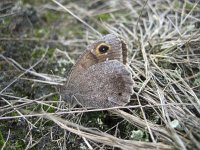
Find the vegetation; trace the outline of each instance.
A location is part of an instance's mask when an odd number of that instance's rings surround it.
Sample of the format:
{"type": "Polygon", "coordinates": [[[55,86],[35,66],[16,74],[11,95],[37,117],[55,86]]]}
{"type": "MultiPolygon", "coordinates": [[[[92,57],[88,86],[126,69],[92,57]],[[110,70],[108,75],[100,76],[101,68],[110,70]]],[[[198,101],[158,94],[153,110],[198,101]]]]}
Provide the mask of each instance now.
{"type": "Polygon", "coordinates": [[[23,0],[0,1],[0,149],[123,149],[127,150],[138,149],[200,149],[200,59],[200,3],[188,0],[140,0],[128,1],[115,0],[78,1],[64,0],[61,4],[57,1],[37,0],[33,1],[23,0]],[[92,41],[98,39],[100,34],[113,33],[124,39],[127,43],[129,48],[129,63],[135,83],[131,101],[126,107],[101,109],[85,109],[80,107],[70,108],[65,102],[60,99],[59,90],[60,85],[65,81],[68,73],[77,58],[92,41]]]}

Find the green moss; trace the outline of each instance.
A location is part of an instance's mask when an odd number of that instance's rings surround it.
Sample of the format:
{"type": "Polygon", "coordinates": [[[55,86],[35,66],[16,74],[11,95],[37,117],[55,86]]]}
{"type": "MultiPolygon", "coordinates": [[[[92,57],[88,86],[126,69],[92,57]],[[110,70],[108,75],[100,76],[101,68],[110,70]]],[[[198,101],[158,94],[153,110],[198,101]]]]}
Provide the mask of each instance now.
{"type": "Polygon", "coordinates": [[[51,113],[55,112],[55,109],[53,107],[45,105],[41,105],[43,110],[46,112],[51,113]]]}
{"type": "Polygon", "coordinates": [[[55,51],[55,49],[53,48],[49,48],[47,54],[48,57],[51,58],[52,58],[55,51]]]}
{"type": "MultiPolygon", "coordinates": [[[[185,8],[187,11],[191,11],[193,9],[196,11],[198,11],[198,4],[197,6],[196,3],[189,2],[185,1],[184,5],[185,3],[185,8]],[[194,6],[196,5],[196,7],[194,6]],[[194,7],[195,7],[195,8],[194,9],[194,7]]],[[[174,2],[174,7],[180,9],[182,9],[183,6],[182,5],[183,3],[181,1],[177,0],[175,1],[174,2]]]]}
{"type": "MultiPolygon", "coordinates": [[[[7,141],[5,146],[4,149],[9,150],[18,150],[25,149],[27,143],[25,143],[24,137],[25,137],[27,132],[26,129],[25,124],[20,124],[19,120],[17,119],[13,119],[11,120],[1,121],[0,124],[0,150],[1,148],[5,142],[5,141],[3,137],[3,134],[6,138],[9,132],[10,132],[8,141],[7,141]]],[[[13,116],[17,113],[13,113],[9,116],[13,116]]]]}
{"type": "Polygon", "coordinates": [[[49,24],[56,22],[54,21],[60,18],[60,13],[55,11],[51,12],[48,11],[42,14],[43,21],[44,19],[46,23],[47,22],[49,24]]]}
{"type": "Polygon", "coordinates": [[[36,59],[37,58],[41,58],[44,54],[46,50],[45,48],[41,47],[37,49],[35,49],[32,53],[32,58],[36,59]]]}
{"type": "Polygon", "coordinates": [[[109,33],[105,28],[101,27],[100,27],[97,29],[100,33],[105,35],[109,33]]]}
{"type": "Polygon", "coordinates": [[[53,95],[52,98],[53,101],[58,101],[59,99],[59,95],[53,95]]]}
{"type": "Polygon", "coordinates": [[[13,27],[10,26],[12,19],[11,17],[8,17],[6,18],[1,22],[3,23],[0,23],[0,30],[1,28],[0,33],[2,34],[1,37],[2,35],[6,36],[12,33],[8,30],[13,27]]]}
{"type": "Polygon", "coordinates": [[[181,6],[181,2],[180,4],[179,0],[175,0],[174,3],[174,7],[176,8],[180,8],[181,6]]]}
{"type": "Polygon", "coordinates": [[[34,1],[26,0],[21,0],[23,4],[37,5],[45,4],[46,3],[50,1],[48,0],[32,0],[34,1]]]}
{"type": "MultiPolygon", "coordinates": [[[[33,108],[37,111],[41,111],[41,110],[46,112],[51,113],[55,112],[55,108],[53,107],[57,107],[57,103],[48,104],[51,106],[49,106],[41,104],[37,104],[39,105],[35,108],[33,108]]],[[[48,99],[52,101],[56,101],[55,102],[59,100],[59,95],[54,95],[48,98],[48,99]]],[[[32,109],[31,107],[30,110],[32,109]]]]}
{"type": "Polygon", "coordinates": [[[42,29],[35,29],[33,32],[34,36],[38,38],[45,37],[46,36],[48,32],[48,28],[44,28],[42,29]]]}
{"type": "Polygon", "coordinates": [[[17,150],[21,150],[26,148],[26,145],[24,141],[22,140],[17,140],[15,143],[15,149],[17,150]]]}
{"type": "Polygon", "coordinates": [[[97,18],[103,21],[108,21],[110,18],[111,20],[111,18],[110,14],[106,13],[102,14],[97,15],[97,18]]]}
{"type": "Polygon", "coordinates": [[[2,134],[1,129],[0,132],[0,150],[2,148],[5,142],[5,141],[2,134]]]}
{"type": "Polygon", "coordinates": [[[15,111],[13,111],[10,116],[18,116],[19,114],[15,111]]]}
{"type": "MultiPolygon", "coordinates": [[[[185,8],[190,11],[191,10],[194,8],[194,9],[195,10],[196,9],[197,11],[198,7],[195,8],[194,7],[196,3],[192,3],[186,2],[185,4],[185,8]]],[[[196,4],[196,6],[197,6],[197,5],[196,4]]]]}

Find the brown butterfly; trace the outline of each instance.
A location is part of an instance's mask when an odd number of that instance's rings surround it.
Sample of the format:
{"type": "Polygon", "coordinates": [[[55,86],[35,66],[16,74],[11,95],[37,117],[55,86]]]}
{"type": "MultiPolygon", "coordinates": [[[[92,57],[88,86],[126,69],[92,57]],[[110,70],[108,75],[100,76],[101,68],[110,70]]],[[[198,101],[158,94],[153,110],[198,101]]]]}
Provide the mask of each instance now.
{"type": "Polygon", "coordinates": [[[123,106],[128,103],[133,92],[133,82],[131,74],[126,65],[127,63],[127,47],[123,40],[112,34],[109,34],[104,36],[100,39],[89,45],[83,54],[79,58],[73,67],[71,71],[66,82],[61,89],[61,95],[64,100],[71,103],[72,105],[79,104],[85,107],[105,108],[110,107],[119,106],[123,106]]]}

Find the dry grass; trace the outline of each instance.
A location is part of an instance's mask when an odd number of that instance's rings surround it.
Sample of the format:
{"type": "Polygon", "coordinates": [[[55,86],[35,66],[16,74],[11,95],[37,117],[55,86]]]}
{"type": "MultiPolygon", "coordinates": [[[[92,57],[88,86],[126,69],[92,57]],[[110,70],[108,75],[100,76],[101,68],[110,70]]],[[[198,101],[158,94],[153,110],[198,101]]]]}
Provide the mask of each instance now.
{"type": "MultiPolygon", "coordinates": [[[[89,10],[77,3],[70,3],[64,6],[54,0],[54,3],[46,4],[45,8],[60,12],[64,15],[69,13],[79,24],[83,24],[86,28],[81,40],[76,39],[72,42],[65,43],[61,40],[58,41],[64,45],[75,47],[76,51],[68,52],[63,52],[59,50],[55,50],[54,55],[64,55],[68,62],[74,62],[73,54],[78,55],[83,48],[82,43],[94,40],[99,36],[99,32],[93,26],[98,27],[105,32],[113,33],[121,37],[127,42],[129,49],[129,62],[135,84],[134,89],[135,93],[132,97],[131,102],[128,106],[119,108],[85,110],[81,108],[68,109],[62,100],[54,101],[51,96],[56,93],[41,94],[42,96],[36,99],[31,99],[27,97],[21,97],[5,91],[20,80],[44,83],[50,85],[61,85],[65,79],[58,75],[52,75],[37,72],[33,69],[43,61],[46,55],[48,48],[41,59],[27,69],[23,67],[13,59],[0,55],[3,60],[12,65],[21,73],[9,81],[7,85],[0,90],[0,120],[5,122],[21,118],[28,129],[25,135],[27,140],[25,148],[28,149],[36,147],[41,143],[45,144],[44,139],[48,136],[49,140],[59,147],[71,149],[66,145],[72,141],[82,149],[111,149],[118,148],[127,150],[136,149],[200,149],[200,88],[200,32],[199,28],[200,24],[200,2],[193,3],[189,1],[156,0],[142,1],[138,0],[134,1],[109,1],[89,10]],[[93,127],[91,122],[84,122],[85,116],[97,112],[109,113],[108,116],[112,118],[121,118],[119,122],[106,131],[101,129],[101,118],[99,124],[99,129],[93,127]],[[130,138],[130,134],[125,137],[120,137],[120,130],[119,126],[125,122],[126,123],[123,127],[129,126],[145,132],[149,135],[149,141],[137,141],[130,138]],[[41,128],[47,128],[48,132],[44,135],[33,135],[33,129],[45,130],[41,128]],[[96,18],[97,15],[109,18],[101,21],[96,18]],[[28,74],[35,78],[28,78],[23,75],[28,74]],[[46,110],[42,107],[38,109],[38,105],[45,106],[46,110]],[[115,130],[115,132],[108,132],[111,130],[115,130]],[[89,19],[88,24],[85,20],[89,19]],[[82,141],[81,145],[78,141],[82,141]]],[[[10,138],[10,130],[4,139],[3,146],[5,148],[10,138]]],[[[88,7],[101,2],[98,0],[87,4],[88,7]]]]}

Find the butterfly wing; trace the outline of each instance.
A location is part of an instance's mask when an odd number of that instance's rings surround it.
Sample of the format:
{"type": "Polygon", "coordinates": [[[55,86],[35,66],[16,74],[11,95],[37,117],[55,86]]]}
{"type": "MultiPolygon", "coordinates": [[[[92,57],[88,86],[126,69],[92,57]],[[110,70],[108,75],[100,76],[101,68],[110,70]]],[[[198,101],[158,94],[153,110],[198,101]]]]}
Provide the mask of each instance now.
{"type": "Polygon", "coordinates": [[[116,60],[111,60],[103,62],[94,65],[90,67],[80,75],[71,83],[74,86],[70,86],[70,89],[68,89],[68,93],[73,101],[77,101],[80,104],[85,107],[105,108],[107,107],[122,106],[126,104],[130,100],[130,96],[133,92],[133,81],[131,75],[131,74],[127,69],[125,65],[124,65],[120,62],[116,60]]]}
{"type": "Polygon", "coordinates": [[[86,70],[91,66],[101,62],[103,62],[107,60],[117,60],[122,63],[125,64],[127,63],[127,56],[128,52],[127,47],[123,40],[112,34],[109,34],[102,37],[102,38],[89,45],[82,55],[79,58],[76,62],[76,64],[72,67],[70,75],[68,77],[68,81],[66,82],[70,82],[76,79],[79,74],[80,74],[86,70]],[[109,46],[109,50],[105,53],[101,53],[99,52],[99,48],[104,45],[109,46]]]}

